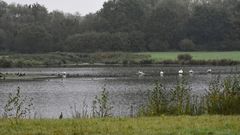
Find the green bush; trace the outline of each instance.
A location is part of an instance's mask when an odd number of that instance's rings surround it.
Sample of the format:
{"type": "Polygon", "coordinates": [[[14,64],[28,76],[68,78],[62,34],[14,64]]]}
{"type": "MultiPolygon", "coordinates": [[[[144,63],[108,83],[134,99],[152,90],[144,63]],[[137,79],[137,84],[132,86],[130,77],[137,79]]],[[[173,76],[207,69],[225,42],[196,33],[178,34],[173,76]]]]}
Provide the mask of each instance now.
{"type": "Polygon", "coordinates": [[[178,64],[178,61],[174,60],[164,60],[157,63],[167,65],[170,64],[178,64]]]}
{"type": "Polygon", "coordinates": [[[170,112],[174,114],[180,115],[187,114],[191,114],[190,106],[191,104],[191,88],[190,88],[185,80],[186,79],[182,79],[180,80],[179,80],[176,86],[172,89],[170,94],[171,100],[170,112]]]}
{"type": "Polygon", "coordinates": [[[142,65],[147,64],[154,64],[154,60],[150,59],[144,59],[146,60],[142,60],[138,63],[140,64],[144,64],[142,65]]]}
{"type": "Polygon", "coordinates": [[[92,113],[93,113],[92,116],[95,117],[107,117],[111,116],[111,111],[113,107],[111,105],[109,101],[109,93],[106,89],[105,87],[104,87],[102,92],[101,92],[100,96],[96,96],[94,102],[93,100],[92,113]]]}
{"type": "Polygon", "coordinates": [[[180,79],[174,88],[170,88],[170,90],[166,89],[161,83],[156,83],[154,88],[150,91],[147,104],[139,110],[139,115],[150,116],[159,116],[164,114],[171,115],[196,115],[207,114],[236,115],[240,115],[240,110],[239,106],[240,102],[240,78],[235,76],[229,76],[221,81],[219,77],[210,82],[209,87],[204,95],[201,96],[197,95],[192,95],[190,87],[185,79],[180,79]]]}
{"type": "Polygon", "coordinates": [[[210,83],[209,88],[205,97],[207,101],[206,102],[207,106],[207,110],[209,114],[220,114],[229,115],[240,114],[240,110],[239,106],[240,102],[240,81],[239,77],[226,77],[222,82],[219,78],[215,80],[214,80],[210,83]]]}
{"type": "Polygon", "coordinates": [[[5,68],[12,67],[13,63],[14,62],[5,58],[0,58],[0,67],[1,67],[5,68]]]}
{"type": "Polygon", "coordinates": [[[192,56],[189,54],[179,54],[177,57],[178,61],[182,64],[187,64],[191,62],[192,60],[192,56]]]}
{"type": "Polygon", "coordinates": [[[161,83],[157,82],[156,84],[155,82],[155,87],[151,90],[149,92],[148,101],[146,106],[139,109],[139,115],[150,116],[158,116],[162,114],[167,113],[167,109],[168,103],[167,99],[168,99],[166,92],[166,89],[161,83]]]}
{"type": "Polygon", "coordinates": [[[17,124],[19,119],[25,118],[29,115],[30,115],[32,110],[31,110],[33,105],[32,100],[33,102],[33,98],[29,98],[21,95],[20,86],[19,88],[18,86],[17,91],[15,94],[11,93],[10,92],[9,97],[7,103],[4,107],[4,115],[5,117],[10,119],[11,120],[13,118],[17,124]]]}
{"type": "Polygon", "coordinates": [[[193,114],[191,111],[191,105],[193,104],[191,101],[191,90],[184,79],[182,81],[181,79],[173,89],[168,90],[160,83],[159,82],[155,84],[155,87],[149,93],[148,101],[146,107],[141,108],[139,112],[141,115],[154,116],[159,116],[163,114],[171,114],[178,115],[189,114],[193,114]]]}

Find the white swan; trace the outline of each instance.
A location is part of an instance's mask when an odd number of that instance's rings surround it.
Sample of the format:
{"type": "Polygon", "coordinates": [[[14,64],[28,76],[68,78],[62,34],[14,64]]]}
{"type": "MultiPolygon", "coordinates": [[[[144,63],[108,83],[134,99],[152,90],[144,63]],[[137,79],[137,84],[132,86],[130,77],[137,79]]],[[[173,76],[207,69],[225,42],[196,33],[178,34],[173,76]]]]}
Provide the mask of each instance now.
{"type": "Polygon", "coordinates": [[[192,69],[188,72],[191,74],[195,73],[194,72],[192,69]]]}
{"type": "Polygon", "coordinates": [[[184,72],[182,69],[177,72],[182,75],[184,72]]]}
{"type": "Polygon", "coordinates": [[[67,73],[66,72],[62,72],[62,78],[66,78],[67,77],[67,73]]]}
{"type": "Polygon", "coordinates": [[[212,69],[208,69],[207,72],[208,73],[212,73],[212,69]]]}
{"type": "Polygon", "coordinates": [[[160,76],[163,76],[164,74],[164,72],[162,71],[160,71],[160,76]]]}
{"type": "Polygon", "coordinates": [[[138,71],[138,75],[142,76],[146,74],[142,71],[138,71]]]}

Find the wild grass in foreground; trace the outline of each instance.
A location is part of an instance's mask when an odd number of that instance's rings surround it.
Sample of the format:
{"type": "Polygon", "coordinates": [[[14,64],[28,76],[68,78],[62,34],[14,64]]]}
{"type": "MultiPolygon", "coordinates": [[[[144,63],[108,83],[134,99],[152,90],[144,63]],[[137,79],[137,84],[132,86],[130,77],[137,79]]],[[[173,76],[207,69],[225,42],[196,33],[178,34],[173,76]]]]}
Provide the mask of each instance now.
{"type": "Polygon", "coordinates": [[[14,97],[14,94],[9,98],[17,100],[9,100],[9,106],[5,109],[6,115],[0,121],[0,135],[162,135],[160,134],[175,135],[234,135],[240,135],[240,112],[239,108],[240,100],[240,81],[239,77],[228,77],[223,80],[217,79],[210,83],[209,88],[206,93],[202,98],[194,98],[190,91],[191,89],[184,80],[180,80],[169,92],[165,92],[166,88],[161,84],[157,83],[154,89],[150,91],[149,100],[145,107],[139,112],[142,114],[134,118],[125,118],[111,117],[110,111],[112,107],[109,102],[109,97],[108,93],[104,88],[101,94],[94,99],[94,107],[92,117],[82,117],[82,115],[78,113],[74,119],[63,119],[59,120],[47,119],[27,119],[24,113],[26,109],[22,108],[25,104],[25,98],[20,96],[20,88],[14,97]],[[10,105],[14,105],[11,108],[10,105]],[[15,113],[17,115],[11,115],[15,113]]]}
{"type": "Polygon", "coordinates": [[[240,135],[240,116],[199,116],[195,117],[189,116],[161,116],[159,117],[155,117],[125,118],[115,118],[93,119],[75,119],[53,120],[49,120],[45,119],[39,120],[21,120],[18,125],[13,125],[8,121],[4,120],[0,120],[0,135],[240,135]]]}
{"type": "MultiPolygon", "coordinates": [[[[240,103],[240,76],[229,76],[221,80],[219,75],[217,78],[212,80],[209,84],[209,88],[204,90],[206,91],[201,94],[192,92],[192,89],[185,78],[179,78],[178,82],[174,86],[167,88],[160,82],[156,82],[155,87],[151,90],[149,90],[148,97],[148,101],[138,109],[137,107],[138,113],[136,114],[129,113],[131,114],[128,116],[151,116],[174,115],[188,115],[192,116],[203,115],[240,115],[240,109],[239,107],[240,103]]],[[[6,118],[10,120],[15,119],[14,123],[18,124],[18,120],[24,118],[31,118],[32,106],[33,106],[32,101],[33,99],[22,96],[20,92],[20,88],[18,88],[16,93],[10,93],[7,103],[4,108],[3,118],[6,118]]],[[[72,108],[72,118],[100,118],[109,117],[113,116],[111,111],[114,106],[111,105],[109,93],[104,86],[102,91],[99,96],[96,96],[92,103],[91,109],[90,113],[88,109],[84,104],[82,111],[77,110],[76,105],[72,108]]]]}
{"type": "Polygon", "coordinates": [[[170,89],[166,89],[163,84],[157,82],[154,88],[149,93],[148,103],[139,110],[139,115],[146,116],[160,116],[164,114],[167,115],[202,115],[206,114],[217,115],[240,115],[240,76],[229,76],[222,79],[218,76],[217,78],[212,80],[209,85],[209,88],[204,91],[206,92],[202,95],[198,94],[192,94],[192,89],[188,83],[184,78],[180,79],[176,85],[170,89]]]}

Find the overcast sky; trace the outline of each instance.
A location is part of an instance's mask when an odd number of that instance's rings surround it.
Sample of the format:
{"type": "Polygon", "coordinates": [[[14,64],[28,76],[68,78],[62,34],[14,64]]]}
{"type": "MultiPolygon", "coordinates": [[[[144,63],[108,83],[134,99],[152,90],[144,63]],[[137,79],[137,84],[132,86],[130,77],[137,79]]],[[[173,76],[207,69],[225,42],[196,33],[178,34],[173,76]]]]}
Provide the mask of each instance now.
{"type": "Polygon", "coordinates": [[[29,4],[36,3],[36,2],[40,4],[45,6],[49,11],[56,10],[60,10],[66,12],[73,13],[78,12],[82,15],[84,15],[88,13],[92,12],[92,13],[102,8],[102,6],[105,0],[2,0],[8,3],[12,3],[29,4]]]}

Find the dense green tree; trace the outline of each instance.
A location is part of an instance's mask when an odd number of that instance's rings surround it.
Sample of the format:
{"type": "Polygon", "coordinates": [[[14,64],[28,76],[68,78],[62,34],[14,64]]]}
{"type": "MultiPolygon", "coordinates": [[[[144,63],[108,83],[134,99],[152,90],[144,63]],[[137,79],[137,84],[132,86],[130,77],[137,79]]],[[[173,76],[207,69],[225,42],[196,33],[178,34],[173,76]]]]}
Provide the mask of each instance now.
{"type": "Polygon", "coordinates": [[[100,32],[104,32],[108,31],[110,27],[110,23],[104,18],[96,14],[87,14],[89,15],[84,16],[82,21],[81,22],[79,28],[80,26],[80,31],[84,33],[84,32],[95,31],[100,32]]]}
{"type": "Polygon", "coordinates": [[[98,15],[106,20],[109,24],[108,23],[109,27],[105,30],[107,30],[111,32],[127,32],[141,29],[141,23],[144,15],[144,11],[143,9],[144,3],[141,2],[141,0],[111,0],[109,1],[104,3],[103,8],[99,11],[98,15]]]}
{"type": "Polygon", "coordinates": [[[136,52],[147,51],[147,49],[145,39],[145,34],[143,32],[139,31],[134,31],[130,33],[129,32],[128,38],[130,46],[129,50],[126,50],[128,51],[130,50],[136,52]]]}
{"type": "Polygon", "coordinates": [[[65,42],[66,45],[64,49],[68,51],[77,52],[91,52],[96,51],[92,49],[98,49],[100,48],[96,45],[100,45],[97,43],[98,37],[99,39],[99,34],[94,32],[89,32],[91,33],[77,34],[73,35],[68,37],[65,42]]]}
{"type": "Polygon", "coordinates": [[[233,25],[232,33],[231,37],[232,35],[233,41],[234,39],[236,40],[240,40],[240,1],[234,1],[236,2],[232,3],[233,4],[232,8],[231,12],[232,10],[231,15],[232,15],[231,17],[231,21],[233,25]]]}
{"type": "Polygon", "coordinates": [[[156,38],[155,38],[151,39],[151,40],[148,44],[148,50],[151,51],[165,51],[169,50],[169,45],[168,41],[166,41],[156,38]]]}
{"type": "Polygon", "coordinates": [[[43,26],[39,25],[25,25],[20,28],[16,36],[15,41],[16,48],[13,48],[17,51],[25,53],[35,53],[51,51],[51,36],[46,30],[43,26]]]}
{"type": "Polygon", "coordinates": [[[69,35],[73,35],[80,32],[80,27],[79,29],[81,18],[79,15],[71,15],[69,14],[67,15],[62,12],[56,11],[54,11],[49,14],[50,18],[48,25],[46,26],[49,33],[52,35],[53,45],[55,49],[55,51],[63,51],[64,44],[65,40],[69,35]]]}
{"type": "Polygon", "coordinates": [[[35,21],[38,22],[43,23],[47,23],[47,19],[49,19],[48,16],[48,12],[46,8],[45,7],[38,4],[32,4],[34,5],[30,5],[29,8],[31,8],[31,12],[33,16],[35,21]]]}
{"type": "Polygon", "coordinates": [[[0,29],[0,50],[5,50],[6,48],[5,44],[6,40],[6,34],[4,30],[0,29]]]}
{"type": "Polygon", "coordinates": [[[50,12],[43,6],[39,4],[24,5],[16,4],[8,4],[4,1],[0,0],[0,51],[11,51],[25,53],[51,52],[60,51],[87,52],[110,51],[125,51],[129,52],[150,51],[167,51],[218,50],[240,50],[240,0],[110,0],[105,2],[102,9],[94,13],[83,16],[77,14],[69,14],[59,11],[54,11],[50,12]]]}
{"type": "Polygon", "coordinates": [[[0,17],[2,17],[2,15],[6,13],[7,7],[7,3],[1,0],[0,1],[0,17]]]}
{"type": "MultiPolygon", "coordinates": [[[[183,26],[186,21],[188,17],[188,11],[186,7],[183,4],[176,0],[170,0],[166,1],[162,1],[159,5],[153,12],[149,18],[148,21],[145,26],[149,45],[153,48],[161,48],[163,47],[158,47],[156,46],[162,45],[163,42],[169,42],[166,44],[168,44],[173,48],[177,48],[176,43],[180,40],[179,38],[179,34],[181,33],[183,26]],[[155,46],[157,47],[152,47],[155,46]]],[[[180,35],[180,37],[182,36],[184,35],[180,35]]]]}
{"type": "Polygon", "coordinates": [[[195,10],[189,21],[187,25],[188,27],[188,35],[193,41],[199,45],[201,45],[206,49],[215,49],[219,48],[219,43],[223,41],[224,41],[226,35],[230,32],[231,28],[231,26],[229,18],[227,13],[223,8],[215,7],[209,4],[204,4],[195,7],[195,10]]]}

